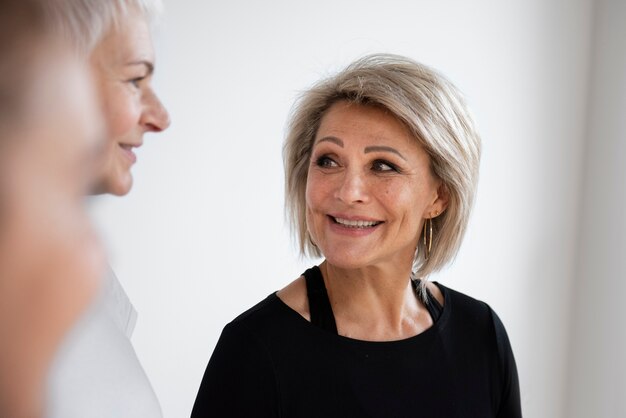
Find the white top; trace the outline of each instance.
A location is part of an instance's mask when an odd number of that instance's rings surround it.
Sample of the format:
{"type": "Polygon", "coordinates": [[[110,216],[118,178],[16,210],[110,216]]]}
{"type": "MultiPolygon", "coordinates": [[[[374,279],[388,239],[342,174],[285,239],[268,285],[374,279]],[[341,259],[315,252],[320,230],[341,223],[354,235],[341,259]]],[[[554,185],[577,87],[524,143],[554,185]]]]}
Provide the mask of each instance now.
{"type": "Polygon", "coordinates": [[[59,350],[49,374],[47,390],[46,418],[162,418],[161,408],[151,385],[138,359],[130,340],[137,318],[136,312],[114,273],[110,271],[106,278],[99,297],[70,332],[59,350]]]}

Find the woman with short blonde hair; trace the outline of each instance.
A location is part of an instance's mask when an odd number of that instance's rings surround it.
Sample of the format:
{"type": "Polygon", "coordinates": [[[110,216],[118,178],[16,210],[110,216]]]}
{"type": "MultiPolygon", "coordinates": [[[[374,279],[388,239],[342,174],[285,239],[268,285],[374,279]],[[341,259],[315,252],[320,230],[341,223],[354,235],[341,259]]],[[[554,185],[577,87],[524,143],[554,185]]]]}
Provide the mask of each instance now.
{"type": "Polygon", "coordinates": [[[292,113],[285,143],[286,209],[303,253],[325,257],[322,262],[227,325],[210,360],[191,416],[254,417],[521,417],[519,386],[515,362],[504,326],[488,305],[427,279],[430,274],[450,262],[457,253],[469,220],[476,188],[480,155],[480,139],[461,94],[450,82],[433,69],[401,56],[381,54],[361,58],[334,76],[318,83],[304,93],[292,113]]]}
{"type": "MultiPolygon", "coordinates": [[[[442,180],[442,184],[449,196],[449,202],[445,212],[432,220],[432,243],[419,241],[414,265],[415,276],[424,278],[443,267],[454,258],[461,244],[471,212],[477,184],[480,158],[480,138],[465,102],[455,87],[446,79],[428,67],[399,56],[385,55],[375,55],[366,57],[353,63],[342,74],[316,84],[301,99],[293,111],[284,149],[286,188],[286,206],[293,230],[296,234],[302,253],[318,257],[322,255],[311,241],[307,231],[305,211],[306,206],[305,195],[309,159],[321,117],[335,103],[342,100],[357,104],[380,106],[392,114],[409,128],[417,145],[423,148],[430,156],[432,173],[442,180]]],[[[431,227],[430,221],[426,226],[431,227]]]]}
{"type": "MultiPolygon", "coordinates": [[[[155,53],[152,43],[151,24],[161,7],[160,0],[63,0],[66,5],[58,11],[61,16],[65,13],[67,27],[71,32],[82,31],[85,35],[83,47],[87,54],[106,129],[92,194],[110,194],[122,196],[130,192],[133,184],[132,169],[138,160],[137,149],[143,145],[145,134],[161,132],[169,127],[169,114],[151,85],[155,66],[155,53]],[[99,22],[87,27],[76,23],[74,17],[82,14],[99,16],[99,22]]],[[[162,414],[158,399],[137,356],[130,340],[138,314],[112,270],[108,269],[97,299],[74,329],[57,356],[49,381],[48,418],[128,417],[137,418],[159,418],[162,414]]]]}

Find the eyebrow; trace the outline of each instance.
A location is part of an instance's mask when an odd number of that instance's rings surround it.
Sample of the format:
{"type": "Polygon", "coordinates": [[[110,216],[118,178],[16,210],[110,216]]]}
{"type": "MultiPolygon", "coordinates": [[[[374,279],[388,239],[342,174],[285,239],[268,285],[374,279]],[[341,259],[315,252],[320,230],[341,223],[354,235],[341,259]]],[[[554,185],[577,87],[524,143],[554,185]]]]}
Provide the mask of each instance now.
{"type": "Polygon", "coordinates": [[[152,62],[145,60],[141,60],[137,61],[132,61],[126,64],[128,66],[135,66],[142,65],[146,67],[147,71],[147,75],[152,75],[154,72],[154,65],[152,62]]]}
{"type": "MultiPolygon", "coordinates": [[[[392,147],[386,146],[369,146],[365,148],[364,153],[379,152],[389,152],[397,155],[401,158],[406,161],[406,159],[399,151],[392,147]]],[[[321,138],[321,139],[317,141],[317,144],[324,142],[330,142],[335,144],[343,148],[345,143],[340,139],[336,137],[332,136],[321,138]]]]}
{"type": "Polygon", "coordinates": [[[406,159],[399,151],[394,148],[387,146],[370,146],[365,148],[364,153],[377,152],[388,152],[393,153],[397,155],[401,158],[406,161],[406,159]]]}

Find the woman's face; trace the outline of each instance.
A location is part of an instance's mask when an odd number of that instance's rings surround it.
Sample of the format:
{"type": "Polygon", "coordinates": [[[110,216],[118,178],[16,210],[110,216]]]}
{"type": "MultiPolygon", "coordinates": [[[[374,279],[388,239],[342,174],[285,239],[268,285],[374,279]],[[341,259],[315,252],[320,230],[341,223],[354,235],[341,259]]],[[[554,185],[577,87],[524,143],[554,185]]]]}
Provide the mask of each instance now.
{"type": "Polygon", "coordinates": [[[101,177],[95,192],[122,195],[128,194],[132,186],[131,168],[136,161],[135,149],[143,144],[143,135],[147,132],[158,132],[167,128],[170,122],[168,113],[157,97],[151,86],[151,82],[154,66],[154,54],[149,27],[144,17],[137,13],[131,13],[118,27],[110,32],[95,49],[91,59],[95,72],[95,76],[102,102],[103,111],[109,133],[105,151],[101,177]]]}
{"type": "Polygon", "coordinates": [[[439,194],[440,182],[431,173],[429,156],[418,145],[406,127],[394,117],[380,108],[347,103],[343,101],[333,105],[323,116],[313,146],[306,188],[306,214],[307,226],[312,239],[330,264],[342,268],[360,268],[390,263],[411,266],[424,219],[442,212],[445,207],[445,199],[439,194]]]}

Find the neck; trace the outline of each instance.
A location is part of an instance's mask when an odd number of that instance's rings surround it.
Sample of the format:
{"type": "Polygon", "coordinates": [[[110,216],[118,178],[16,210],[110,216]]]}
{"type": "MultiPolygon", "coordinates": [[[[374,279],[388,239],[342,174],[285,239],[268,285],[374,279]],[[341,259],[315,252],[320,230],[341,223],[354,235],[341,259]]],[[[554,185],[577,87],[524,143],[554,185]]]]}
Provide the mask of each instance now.
{"type": "MultiPolygon", "coordinates": [[[[389,265],[381,266],[372,266],[356,269],[344,269],[325,262],[320,266],[322,272],[340,334],[360,339],[373,340],[388,340],[405,338],[419,333],[421,328],[430,324],[423,324],[425,309],[415,296],[410,280],[410,266],[389,265]]],[[[426,313],[426,320],[430,318],[426,313]]]]}

